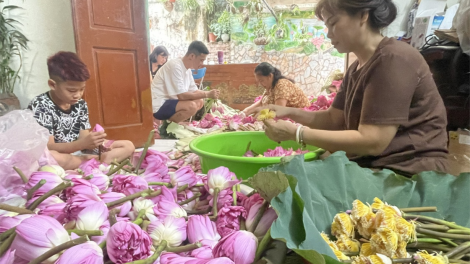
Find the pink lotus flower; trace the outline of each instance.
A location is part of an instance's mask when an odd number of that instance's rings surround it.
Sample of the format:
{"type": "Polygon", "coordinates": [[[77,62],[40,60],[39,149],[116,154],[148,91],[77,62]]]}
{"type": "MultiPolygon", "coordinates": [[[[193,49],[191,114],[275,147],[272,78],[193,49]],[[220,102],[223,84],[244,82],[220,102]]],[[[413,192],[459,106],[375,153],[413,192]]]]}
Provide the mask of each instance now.
{"type": "Polygon", "coordinates": [[[77,245],[66,250],[64,252],[61,256],[55,263],[56,264],[100,264],[104,263],[103,258],[103,252],[101,248],[94,242],[89,241],[82,244],[77,245]]]}
{"type": "Polygon", "coordinates": [[[215,258],[210,260],[205,264],[235,264],[235,262],[234,262],[230,259],[226,257],[222,257],[220,258],[215,258]]]}
{"type": "Polygon", "coordinates": [[[251,232],[245,231],[237,231],[233,232],[220,240],[218,244],[214,247],[213,252],[214,257],[227,257],[231,259],[238,264],[251,264],[254,260],[258,244],[258,240],[251,232]]]}
{"type": "MultiPolygon", "coordinates": [[[[194,257],[200,259],[213,259],[213,255],[212,250],[213,246],[203,246],[194,250],[190,252],[191,257],[194,257]]],[[[215,246],[215,245],[217,242],[213,245],[215,246]]]]}
{"type": "Polygon", "coordinates": [[[229,171],[229,169],[225,167],[218,167],[218,168],[210,170],[209,171],[207,175],[207,183],[205,187],[210,192],[208,193],[213,194],[215,188],[219,188],[220,191],[230,188],[236,184],[240,183],[242,181],[236,180],[232,180],[235,176],[235,174],[229,171]]]}
{"type": "Polygon", "coordinates": [[[161,201],[164,200],[175,202],[177,201],[177,192],[176,194],[177,189],[175,188],[169,188],[165,186],[161,186],[160,188],[161,190],[161,194],[157,196],[152,198],[151,200],[156,204],[161,201]]]}
{"type": "Polygon", "coordinates": [[[115,175],[112,182],[113,184],[113,191],[116,192],[120,192],[125,194],[126,195],[130,195],[135,193],[141,191],[148,189],[148,185],[146,181],[142,177],[131,175],[115,175]]]}
{"type": "Polygon", "coordinates": [[[101,125],[97,124],[96,124],[92,131],[93,132],[103,132],[105,131],[103,127],[101,125]]]}
{"type": "Polygon", "coordinates": [[[154,212],[153,208],[155,205],[153,201],[149,199],[146,199],[142,197],[138,198],[133,201],[133,206],[132,211],[128,214],[132,216],[130,217],[135,220],[141,210],[145,210],[145,214],[144,216],[151,221],[155,220],[157,219],[154,212]]]}
{"type": "Polygon", "coordinates": [[[175,172],[171,174],[170,175],[170,181],[173,186],[183,186],[187,184],[191,187],[195,185],[196,184],[198,179],[197,179],[196,175],[190,166],[186,166],[179,169],[175,172]]]}
{"type": "Polygon", "coordinates": [[[64,178],[65,176],[65,172],[63,168],[57,165],[45,165],[40,168],[39,171],[44,171],[53,173],[59,176],[59,177],[64,178]]]}
{"type": "Polygon", "coordinates": [[[30,214],[26,214],[24,215],[19,215],[11,217],[5,216],[0,216],[0,233],[2,233],[20,224],[22,221],[31,217],[35,215],[30,214]]]}
{"type": "Polygon", "coordinates": [[[165,252],[161,255],[160,260],[160,264],[205,264],[208,260],[203,259],[199,259],[191,257],[184,257],[174,253],[171,253],[165,252]]]}
{"type": "MultiPolygon", "coordinates": [[[[66,203],[64,201],[57,196],[56,195],[52,195],[44,200],[37,208],[40,210],[42,210],[50,205],[66,203]]],[[[27,207],[31,205],[34,201],[38,199],[41,195],[37,195],[39,196],[34,196],[34,197],[27,201],[26,206],[27,207]]]]}
{"type": "Polygon", "coordinates": [[[246,218],[246,210],[241,206],[231,206],[229,207],[223,207],[218,213],[218,217],[216,223],[218,233],[223,237],[227,236],[229,234],[234,231],[238,231],[240,229],[239,218],[241,216],[246,218]]]}
{"type": "Polygon", "coordinates": [[[210,246],[211,248],[220,240],[221,236],[218,234],[216,225],[210,219],[207,215],[191,215],[188,220],[187,227],[188,239],[190,243],[202,242],[205,244],[210,246]]]}
{"type": "Polygon", "coordinates": [[[25,187],[25,190],[28,191],[32,188],[43,179],[47,181],[44,185],[34,192],[33,196],[41,195],[51,190],[58,185],[63,182],[62,178],[59,176],[53,173],[49,172],[33,172],[30,177],[28,182],[25,187]]]}
{"type": "Polygon", "coordinates": [[[147,258],[151,255],[151,247],[152,243],[148,234],[137,225],[133,223],[123,221],[119,221],[111,227],[108,233],[107,246],[107,252],[110,259],[116,263],[124,263],[147,258]]]}
{"type": "Polygon", "coordinates": [[[71,180],[73,184],[73,186],[69,188],[66,189],[65,194],[67,198],[69,198],[75,195],[80,194],[93,195],[97,195],[101,194],[100,189],[89,181],[83,179],[77,178],[75,178],[71,180]]]}
{"type": "MultiPolygon", "coordinates": [[[[177,202],[180,202],[191,198],[195,195],[194,194],[191,190],[185,190],[184,192],[180,192],[178,195],[178,199],[177,202]]],[[[187,211],[194,211],[198,210],[196,206],[201,202],[196,199],[190,202],[183,205],[181,206],[187,211]]]]}
{"type": "MultiPolygon", "coordinates": [[[[277,218],[277,214],[273,208],[268,208],[263,215],[261,219],[254,232],[255,236],[259,237],[264,236],[273,223],[277,218]]],[[[250,208],[246,219],[246,225],[247,229],[250,229],[255,219],[258,212],[262,205],[262,201],[261,203],[257,203],[250,208]]]]}
{"type": "MultiPolygon", "coordinates": [[[[232,206],[233,202],[233,191],[230,189],[225,189],[227,190],[222,190],[219,194],[217,204],[218,210],[220,210],[224,207],[232,206]]],[[[210,199],[209,205],[212,206],[213,206],[213,197],[211,196],[207,198],[210,199]]]]}
{"type": "Polygon", "coordinates": [[[186,229],[187,228],[185,218],[175,218],[170,216],[163,219],[159,219],[151,222],[148,227],[148,231],[152,240],[154,245],[157,246],[161,243],[162,240],[166,240],[169,247],[176,247],[180,245],[185,240],[187,236],[186,229]]]}
{"type": "Polygon", "coordinates": [[[92,205],[101,200],[96,194],[76,194],[67,200],[64,210],[66,214],[67,221],[76,220],[78,215],[81,211],[87,207],[92,205]]]}
{"type": "Polygon", "coordinates": [[[109,177],[100,170],[98,169],[93,169],[92,172],[93,177],[89,180],[88,181],[92,184],[96,186],[100,191],[106,191],[108,188],[110,181],[109,177]]]}
{"type": "Polygon", "coordinates": [[[103,201],[99,201],[92,204],[85,208],[78,214],[76,222],[76,228],[80,230],[98,230],[104,223],[108,218],[109,211],[107,207],[103,201]]]}
{"type": "Polygon", "coordinates": [[[61,203],[57,203],[48,205],[44,207],[40,206],[38,207],[43,208],[37,213],[40,215],[48,216],[54,218],[61,223],[64,223],[66,217],[65,208],[66,204],[67,203],[63,202],[61,203]]]}
{"type": "MultiPolygon", "coordinates": [[[[3,197],[0,197],[0,203],[23,208],[25,207],[26,199],[25,199],[19,195],[15,194],[10,194],[3,197]]],[[[13,216],[18,215],[18,213],[2,210],[0,210],[0,216],[13,216]]]]}
{"type": "Polygon", "coordinates": [[[0,264],[14,264],[15,262],[15,250],[8,249],[0,258],[0,264]]]}
{"type": "Polygon", "coordinates": [[[82,163],[79,167],[80,170],[84,172],[82,173],[86,176],[92,174],[93,169],[99,169],[101,163],[97,160],[93,158],[94,159],[91,159],[82,163]]]}
{"type": "MultiPolygon", "coordinates": [[[[59,222],[52,217],[38,215],[24,220],[16,227],[17,235],[12,244],[11,249],[16,251],[16,256],[25,260],[30,261],[38,257],[50,249],[70,240],[70,238],[67,232],[59,222]]],[[[60,256],[54,255],[43,263],[52,263],[60,256]]]]}
{"type": "MultiPolygon", "coordinates": [[[[122,193],[112,192],[108,192],[110,193],[106,193],[99,195],[103,202],[108,203],[118,200],[127,196],[122,193]]],[[[120,213],[118,215],[122,217],[128,214],[132,208],[132,205],[130,201],[127,201],[121,205],[115,206],[108,209],[112,209],[116,208],[120,209],[120,213]]]]}
{"type": "MultiPolygon", "coordinates": [[[[160,175],[161,178],[165,177],[168,173],[168,168],[166,165],[168,158],[166,155],[160,152],[153,150],[149,149],[146,154],[141,166],[142,169],[145,169],[145,174],[155,173],[156,174],[160,175]]],[[[137,152],[135,152],[133,160],[133,164],[136,165],[138,160],[140,157],[141,153],[137,152]]]]}
{"type": "Polygon", "coordinates": [[[180,205],[173,201],[164,200],[160,200],[153,208],[155,215],[159,218],[164,218],[168,216],[172,216],[176,218],[184,217],[188,216],[186,212],[180,205]]]}

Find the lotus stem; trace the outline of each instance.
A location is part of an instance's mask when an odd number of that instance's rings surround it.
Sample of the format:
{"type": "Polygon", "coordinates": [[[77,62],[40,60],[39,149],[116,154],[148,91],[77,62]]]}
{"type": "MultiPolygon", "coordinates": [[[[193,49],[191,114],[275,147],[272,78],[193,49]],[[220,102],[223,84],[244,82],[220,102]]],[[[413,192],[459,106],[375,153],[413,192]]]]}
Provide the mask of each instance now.
{"type": "Polygon", "coordinates": [[[155,197],[161,194],[162,191],[160,190],[155,191],[151,192],[144,197],[146,198],[150,198],[155,197]]]}
{"type": "Polygon", "coordinates": [[[437,207],[411,207],[409,208],[400,208],[400,209],[403,213],[420,212],[437,212],[437,207]]]}
{"type": "Polygon", "coordinates": [[[468,257],[467,258],[470,256],[466,253],[470,253],[470,248],[465,249],[467,250],[463,250],[459,253],[454,256],[453,259],[460,259],[464,257],[468,257]]]}
{"type": "Polygon", "coordinates": [[[177,192],[178,193],[182,192],[183,191],[184,191],[190,187],[188,186],[190,185],[186,184],[180,187],[178,187],[177,192]]]}
{"type": "Polygon", "coordinates": [[[12,227],[14,228],[9,229],[6,231],[0,234],[0,241],[2,241],[9,237],[12,234],[16,231],[16,227],[12,227]]]}
{"type": "Polygon", "coordinates": [[[447,231],[447,233],[454,234],[463,234],[470,235],[470,231],[468,231],[460,229],[451,229],[447,231]]]}
{"type": "Polygon", "coordinates": [[[193,186],[195,187],[204,187],[204,184],[197,184],[195,185],[193,186]]]}
{"type": "Polygon", "coordinates": [[[443,231],[445,232],[451,229],[447,226],[435,224],[419,224],[419,228],[420,227],[431,230],[438,231],[443,231]]]}
{"type": "Polygon", "coordinates": [[[470,235],[452,234],[434,231],[425,229],[418,226],[417,228],[416,226],[416,231],[422,234],[424,234],[437,237],[440,238],[457,239],[464,240],[470,240],[470,235]]]}
{"type": "Polygon", "coordinates": [[[266,201],[264,201],[262,205],[257,213],[257,214],[253,222],[248,231],[254,233],[254,232],[260,221],[262,217],[268,208],[269,207],[269,203],[266,201]]]}
{"type": "Polygon", "coordinates": [[[7,237],[2,243],[0,246],[0,257],[3,256],[3,255],[10,247],[17,234],[16,233],[15,231],[7,237]]]}
{"type": "Polygon", "coordinates": [[[105,204],[109,207],[108,208],[118,205],[119,205],[128,201],[136,199],[140,197],[144,194],[150,194],[152,191],[152,189],[148,189],[130,195],[119,199],[105,204]]]}
{"type": "Polygon", "coordinates": [[[462,243],[462,244],[458,246],[451,250],[452,251],[447,252],[446,256],[449,258],[451,258],[460,253],[465,251],[470,248],[470,241],[468,242],[462,243]]]}
{"type": "Polygon", "coordinates": [[[452,248],[442,245],[438,244],[426,243],[412,243],[407,245],[407,248],[413,248],[422,250],[425,249],[437,250],[438,251],[448,252],[452,248]]]}
{"type": "Polygon", "coordinates": [[[91,236],[103,236],[103,232],[100,230],[86,230],[70,229],[72,230],[67,230],[67,231],[69,234],[74,233],[79,236],[86,236],[84,235],[91,236]]]}
{"type": "Polygon", "coordinates": [[[178,204],[180,205],[184,205],[189,203],[199,198],[201,195],[202,194],[198,193],[196,194],[195,194],[190,198],[183,201],[178,204]]]}
{"type": "Polygon", "coordinates": [[[244,218],[240,216],[239,219],[240,226],[240,230],[246,230],[246,222],[244,218]]]}
{"type": "Polygon", "coordinates": [[[184,246],[174,247],[172,248],[170,247],[165,250],[168,252],[170,252],[178,254],[179,253],[191,251],[197,249],[201,247],[203,245],[199,242],[197,242],[193,244],[189,244],[184,246]]]}
{"type": "Polygon", "coordinates": [[[78,238],[64,243],[49,250],[35,259],[29,262],[29,264],[39,264],[51,257],[62,252],[62,251],[72,247],[86,242],[90,240],[87,236],[83,236],[78,238]]]}
{"type": "Polygon", "coordinates": [[[116,214],[120,211],[116,208],[109,211],[109,219],[110,227],[114,226],[113,225],[117,223],[116,214]]]}
{"type": "Polygon", "coordinates": [[[220,192],[219,188],[215,188],[214,190],[213,197],[212,215],[210,218],[212,221],[216,221],[218,216],[218,200],[219,192],[220,192]]]}
{"type": "Polygon", "coordinates": [[[470,228],[467,228],[456,224],[452,222],[449,222],[444,220],[438,219],[432,217],[420,215],[409,214],[405,214],[402,216],[406,219],[416,219],[420,221],[424,221],[428,222],[447,226],[454,229],[462,229],[468,231],[470,231],[470,228]]]}
{"type": "Polygon", "coordinates": [[[126,159],[117,166],[111,170],[107,173],[107,176],[111,176],[112,175],[120,170],[128,163],[129,159],[126,159]]]}
{"type": "Polygon", "coordinates": [[[149,182],[148,185],[154,185],[161,186],[165,186],[169,188],[172,188],[172,184],[171,183],[161,182],[149,182]]]}
{"type": "Polygon", "coordinates": [[[151,257],[147,259],[134,261],[133,262],[129,262],[126,264],[151,264],[155,263],[160,256],[162,252],[166,249],[167,245],[167,241],[164,240],[163,239],[153,255],[151,257]]]}
{"type": "Polygon", "coordinates": [[[85,180],[90,180],[94,177],[91,173],[91,175],[89,175],[83,178],[85,180]]]}
{"type": "Polygon", "coordinates": [[[142,230],[146,231],[147,232],[148,225],[151,223],[149,220],[144,220],[142,224],[142,230]]]}
{"type": "Polygon", "coordinates": [[[154,139],[154,136],[155,130],[151,130],[148,136],[148,138],[145,144],[142,152],[137,164],[136,164],[135,168],[135,172],[138,173],[138,169],[139,170],[142,163],[145,157],[149,147],[152,139],[154,139]]]}
{"type": "Polygon", "coordinates": [[[270,243],[272,239],[270,233],[271,235],[271,228],[269,228],[265,235],[263,237],[257,248],[255,258],[255,262],[261,259],[262,255],[270,243]]]}
{"type": "Polygon", "coordinates": [[[429,243],[436,244],[440,244],[443,242],[439,239],[433,238],[418,238],[417,241],[419,243],[429,243]]]}
{"type": "Polygon", "coordinates": [[[18,174],[21,178],[24,183],[26,184],[28,181],[28,179],[20,169],[15,166],[13,168],[18,174]]]}
{"type": "Polygon", "coordinates": [[[40,188],[46,183],[46,180],[45,179],[41,179],[38,183],[29,190],[27,192],[27,200],[30,200],[33,196],[34,192],[35,192],[40,188]]]}
{"type": "Polygon", "coordinates": [[[140,226],[143,222],[143,219],[141,218],[137,218],[137,219],[133,221],[133,223],[140,226]]]}
{"type": "Polygon", "coordinates": [[[58,185],[51,190],[39,197],[32,203],[26,208],[33,211],[41,204],[39,203],[41,203],[49,197],[55,194],[64,190],[69,187],[73,186],[73,183],[71,182],[62,182],[62,183],[58,185]]]}
{"type": "Polygon", "coordinates": [[[0,210],[3,210],[13,212],[20,214],[34,214],[34,212],[30,210],[23,208],[15,206],[13,206],[6,204],[0,204],[0,210]]]}

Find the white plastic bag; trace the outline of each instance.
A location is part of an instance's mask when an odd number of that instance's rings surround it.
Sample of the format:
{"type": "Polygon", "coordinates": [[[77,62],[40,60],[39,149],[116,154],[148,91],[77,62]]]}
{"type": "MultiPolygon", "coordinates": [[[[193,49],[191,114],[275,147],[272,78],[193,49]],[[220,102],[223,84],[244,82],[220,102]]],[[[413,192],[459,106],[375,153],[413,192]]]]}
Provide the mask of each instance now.
{"type": "Polygon", "coordinates": [[[461,0],[460,3],[459,8],[454,18],[453,22],[453,26],[456,30],[459,38],[460,45],[464,53],[470,56],[470,0],[461,0]]]}
{"type": "MultiPolygon", "coordinates": [[[[38,161],[47,151],[47,145],[50,135],[48,130],[39,125],[34,118],[33,113],[29,110],[16,110],[0,117],[0,198],[12,193],[21,195],[23,193],[24,183],[20,177],[13,168],[13,166],[18,167],[28,179],[32,172],[36,171],[39,167],[38,161]]],[[[50,160],[50,157],[46,157],[45,160],[50,160]]]]}

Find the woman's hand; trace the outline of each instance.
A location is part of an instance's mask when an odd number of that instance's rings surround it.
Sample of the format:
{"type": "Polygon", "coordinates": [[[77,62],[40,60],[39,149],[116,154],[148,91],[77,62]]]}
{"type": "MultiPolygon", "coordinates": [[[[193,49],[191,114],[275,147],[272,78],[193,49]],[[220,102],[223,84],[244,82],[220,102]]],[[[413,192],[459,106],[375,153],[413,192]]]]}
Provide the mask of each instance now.
{"type": "Polygon", "coordinates": [[[273,120],[265,120],[264,123],[266,127],[265,132],[266,135],[272,140],[276,142],[278,142],[290,140],[296,140],[296,134],[297,126],[291,122],[282,120],[275,121],[273,120]]]}
{"type": "Polygon", "coordinates": [[[292,111],[292,108],[275,105],[269,104],[271,105],[257,107],[253,112],[254,112],[256,116],[258,115],[260,111],[264,109],[268,109],[272,111],[276,112],[276,117],[279,118],[290,118],[290,115],[292,111]]]}

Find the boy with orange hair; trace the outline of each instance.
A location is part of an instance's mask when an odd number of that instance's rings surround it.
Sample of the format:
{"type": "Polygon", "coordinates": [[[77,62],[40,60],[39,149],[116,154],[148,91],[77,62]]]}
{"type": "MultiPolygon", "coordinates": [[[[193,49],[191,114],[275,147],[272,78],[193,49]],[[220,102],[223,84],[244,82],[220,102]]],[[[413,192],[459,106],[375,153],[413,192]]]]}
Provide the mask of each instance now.
{"type": "Polygon", "coordinates": [[[90,125],[88,115],[88,108],[86,102],[81,98],[85,89],[85,83],[91,77],[86,66],[75,53],[61,51],[48,58],[47,62],[50,79],[47,81],[51,90],[36,97],[29,104],[28,109],[32,110],[38,123],[42,126],[49,130],[51,135],[47,146],[60,166],[66,169],[75,169],[80,165],[82,161],[93,158],[98,159],[98,155],[87,155],[79,156],[70,154],[80,151],[85,150],[89,152],[96,149],[104,143],[108,143],[106,150],[101,156],[101,161],[110,164],[113,160],[121,161],[128,157],[134,152],[135,148],[131,141],[107,141],[105,131],[97,132],[90,132],[90,125]]]}

